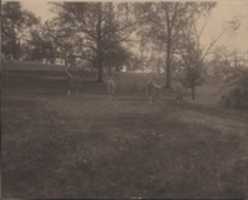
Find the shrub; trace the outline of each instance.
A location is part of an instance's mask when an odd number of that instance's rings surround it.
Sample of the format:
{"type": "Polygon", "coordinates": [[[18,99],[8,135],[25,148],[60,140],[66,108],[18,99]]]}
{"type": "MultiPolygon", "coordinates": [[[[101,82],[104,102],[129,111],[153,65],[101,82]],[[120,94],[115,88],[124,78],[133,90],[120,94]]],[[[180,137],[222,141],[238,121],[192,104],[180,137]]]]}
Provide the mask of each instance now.
{"type": "Polygon", "coordinates": [[[222,102],[226,107],[241,108],[248,108],[248,70],[244,70],[246,71],[243,71],[237,75],[230,77],[226,80],[226,84],[224,90],[224,92],[222,96],[222,102]]]}

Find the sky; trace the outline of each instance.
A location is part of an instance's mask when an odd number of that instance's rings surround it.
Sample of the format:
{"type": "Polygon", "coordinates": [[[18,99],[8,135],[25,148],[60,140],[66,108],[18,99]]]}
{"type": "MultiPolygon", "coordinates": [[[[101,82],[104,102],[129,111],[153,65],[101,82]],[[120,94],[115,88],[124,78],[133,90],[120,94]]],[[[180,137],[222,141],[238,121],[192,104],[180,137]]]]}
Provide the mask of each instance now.
{"type": "MultiPolygon", "coordinates": [[[[206,48],[210,42],[214,40],[217,36],[223,29],[225,22],[230,20],[234,18],[234,17],[239,19],[241,23],[239,30],[237,32],[227,33],[218,41],[217,45],[224,45],[230,50],[244,51],[248,52],[248,0],[217,0],[217,5],[214,9],[209,17],[207,26],[202,36],[202,43],[206,48]]],[[[19,0],[22,4],[24,8],[29,10],[33,12],[38,16],[44,21],[50,18],[54,15],[53,14],[50,9],[49,0],[19,0]]]]}

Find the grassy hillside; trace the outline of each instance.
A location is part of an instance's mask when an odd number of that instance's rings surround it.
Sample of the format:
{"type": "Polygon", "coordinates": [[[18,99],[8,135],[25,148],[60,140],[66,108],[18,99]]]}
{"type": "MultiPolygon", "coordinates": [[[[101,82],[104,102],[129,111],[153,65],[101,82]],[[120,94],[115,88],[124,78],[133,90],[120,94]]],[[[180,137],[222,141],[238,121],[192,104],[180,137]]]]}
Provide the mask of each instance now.
{"type": "Polygon", "coordinates": [[[4,197],[36,198],[105,198],[135,197],[158,198],[236,198],[247,197],[248,163],[247,125],[248,117],[247,113],[239,111],[225,110],[193,104],[176,105],[173,101],[167,100],[154,104],[149,104],[147,100],[143,98],[125,97],[110,101],[106,95],[94,94],[88,94],[73,96],[49,95],[35,96],[30,94],[20,95],[16,94],[4,95],[3,104],[3,129],[2,139],[3,193],[4,197]]]}
{"type": "Polygon", "coordinates": [[[67,97],[66,92],[67,84],[66,79],[53,76],[50,72],[46,72],[40,79],[33,75],[28,76],[6,74],[2,96],[2,167],[3,197],[8,198],[18,197],[23,199],[40,198],[139,198],[247,198],[248,169],[248,112],[241,110],[224,109],[217,105],[220,85],[216,84],[206,84],[198,88],[198,101],[192,102],[188,99],[183,105],[177,105],[169,92],[165,90],[162,99],[151,105],[144,94],[144,86],[147,79],[145,74],[122,73],[115,76],[118,83],[118,93],[112,102],[106,94],[106,87],[102,84],[83,77],[80,92],[67,97]]]}

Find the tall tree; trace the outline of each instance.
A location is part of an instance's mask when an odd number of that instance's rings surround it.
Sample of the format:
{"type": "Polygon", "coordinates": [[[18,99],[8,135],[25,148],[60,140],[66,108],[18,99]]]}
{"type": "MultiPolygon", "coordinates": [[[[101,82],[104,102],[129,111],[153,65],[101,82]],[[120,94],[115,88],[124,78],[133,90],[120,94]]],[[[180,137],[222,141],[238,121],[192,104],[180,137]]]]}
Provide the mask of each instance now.
{"type": "Polygon", "coordinates": [[[54,63],[57,55],[56,54],[56,50],[53,39],[50,35],[50,33],[47,26],[47,23],[43,24],[44,23],[40,23],[35,29],[31,30],[30,30],[26,45],[24,47],[26,52],[26,56],[25,59],[28,60],[33,60],[42,62],[45,61],[49,63],[54,63]]]}
{"type": "Polygon", "coordinates": [[[189,2],[160,2],[158,3],[150,3],[136,4],[136,13],[139,20],[143,27],[140,32],[143,37],[149,38],[153,40],[158,45],[162,45],[161,48],[165,53],[165,59],[166,67],[165,65],[166,77],[166,87],[169,88],[171,87],[171,68],[172,66],[174,53],[179,49],[177,44],[180,39],[183,30],[188,28],[193,22],[196,17],[206,8],[205,3],[189,2]]]}
{"type": "MultiPolygon", "coordinates": [[[[49,56],[53,56],[50,58],[58,58],[63,60],[65,65],[65,71],[68,76],[68,78],[72,78],[72,74],[70,72],[71,67],[75,64],[75,61],[77,57],[82,57],[81,53],[85,53],[86,51],[81,49],[83,48],[80,46],[81,40],[77,32],[76,32],[66,24],[62,23],[59,18],[55,18],[48,21],[46,21],[43,27],[43,35],[44,33],[42,44],[43,42],[43,47],[51,46],[50,47],[50,51],[46,52],[46,58],[49,58],[49,56]],[[51,53],[51,55],[47,54],[51,53]]],[[[44,53],[44,48],[43,51],[44,53]]]]}
{"type": "Polygon", "coordinates": [[[20,2],[4,2],[2,5],[1,13],[2,15],[1,19],[2,19],[1,27],[2,31],[2,49],[3,53],[7,58],[12,59],[19,59],[21,56],[22,50],[21,52],[22,46],[23,42],[24,44],[25,35],[31,28],[39,22],[38,18],[32,13],[28,11],[23,9],[20,2]]]}
{"type": "Polygon", "coordinates": [[[57,4],[55,8],[59,19],[64,23],[64,27],[67,23],[69,28],[73,29],[82,37],[80,45],[87,49],[87,56],[81,59],[88,59],[97,68],[98,72],[97,80],[100,82],[103,80],[103,76],[104,64],[109,64],[109,58],[108,54],[113,53],[115,48],[119,51],[123,46],[122,44],[128,41],[129,36],[132,32],[133,28],[133,23],[123,14],[127,11],[126,6],[109,3],[96,2],[94,3],[81,2],[79,3],[66,2],[57,4]]]}
{"type": "MultiPolygon", "coordinates": [[[[184,62],[185,72],[185,79],[186,83],[191,90],[192,95],[192,99],[195,100],[196,96],[196,86],[202,82],[204,78],[203,78],[205,71],[203,71],[206,58],[210,52],[217,43],[222,37],[226,33],[230,31],[236,31],[239,27],[239,22],[235,20],[228,21],[226,25],[214,39],[207,45],[203,48],[201,41],[201,37],[205,27],[206,27],[206,23],[199,29],[196,25],[200,18],[194,18],[190,26],[182,32],[182,35],[180,43],[180,53],[184,62]]],[[[213,7],[212,3],[204,3],[200,15],[208,15],[210,11],[213,7]]]]}

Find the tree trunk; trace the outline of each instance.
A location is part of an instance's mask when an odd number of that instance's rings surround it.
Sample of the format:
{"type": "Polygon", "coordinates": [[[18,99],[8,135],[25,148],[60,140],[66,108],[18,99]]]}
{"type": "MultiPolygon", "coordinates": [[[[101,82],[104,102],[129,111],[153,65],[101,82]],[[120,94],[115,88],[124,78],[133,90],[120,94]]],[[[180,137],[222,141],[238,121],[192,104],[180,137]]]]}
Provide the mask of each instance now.
{"type": "Polygon", "coordinates": [[[98,70],[97,77],[97,82],[103,82],[103,68],[101,60],[99,60],[97,66],[98,70]]]}
{"type": "Polygon", "coordinates": [[[72,78],[70,72],[68,71],[69,69],[69,65],[67,56],[66,55],[64,59],[65,63],[65,72],[67,76],[67,95],[70,95],[72,91],[72,86],[71,81],[72,83],[72,78]]]}
{"type": "Polygon", "coordinates": [[[12,30],[11,35],[9,36],[13,37],[11,39],[11,44],[10,42],[11,46],[11,52],[13,60],[17,60],[18,58],[18,52],[17,54],[18,50],[18,46],[17,35],[15,31],[15,24],[13,23],[11,28],[12,30]]]}
{"type": "Polygon", "coordinates": [[[192,100],[195,100],[196,98],[196,89],[194,85],[193,86],[192,84],[191,89],[192,100]]]}
{"type": "Polygon", "coordinates": [[[102,53],[102,44],[101,46],[102,34],[101,26],[102,20],[102,4],[100,3],[98,4],[99,8],[98,6],[99,11],[98,9],[98,19],[96,27],[97,33],[97,37],[96,41],[97,49],[96,51],[97,55],[97,67],[98,71],[97,78],[97,82],[103,82],[103,70],[102,53]]]}
{"type": "Polygon", "coordinates": [[[170,30],[169,32],[167,41],[166,56],[166,88],[170,89],[171,87],[171,45],[170,30]]]}

